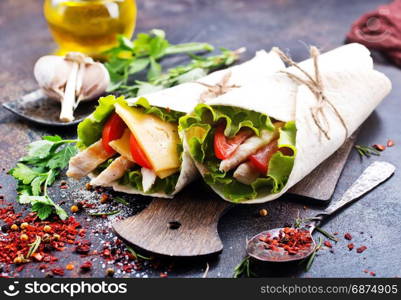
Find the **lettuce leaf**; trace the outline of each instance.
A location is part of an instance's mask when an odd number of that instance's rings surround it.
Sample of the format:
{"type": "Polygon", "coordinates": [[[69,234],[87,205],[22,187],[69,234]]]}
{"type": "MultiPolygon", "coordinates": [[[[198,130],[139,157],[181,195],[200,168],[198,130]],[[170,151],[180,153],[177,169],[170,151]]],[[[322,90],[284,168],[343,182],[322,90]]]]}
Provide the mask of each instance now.
{"type": "Polygon", "coordinates": [[[210,106],[203,104],[199,104],[195,109],[193,114],[185,116],[180,119],[180,130],[183,130],[186,136],[190,153],[194,160],[204,165],[208,171],[204,176],[205,181],[223,194],[225,198],[229,199],[233,202],[239,202],[248,200],[273,193],[277,193],[281,191],[287,182],[293,166],[296,154],[295,139],[296,141],[296,129],[295,122],[287,122],[280,130],[280,136],[278,142],[279,147],[284,147],[292,149],[292,155],[285,155],[280,152],[275,153],[271,159],[266,177],[261,177],[254,181],[250,186],[239,182],[233,177],[234,170],[227,172],[221,172],[219,169],[220,160],[216,158],[213,148],[213,140],[215,129],[215,125],[222,120],[226,121],[225,135],[232,138],[241,128],[246,127],[252,129],[257,136],[262,129],[267,130],[273,130],[274,127],[270,119],[267,115],[234,107],[218,106],[210,106]]]}

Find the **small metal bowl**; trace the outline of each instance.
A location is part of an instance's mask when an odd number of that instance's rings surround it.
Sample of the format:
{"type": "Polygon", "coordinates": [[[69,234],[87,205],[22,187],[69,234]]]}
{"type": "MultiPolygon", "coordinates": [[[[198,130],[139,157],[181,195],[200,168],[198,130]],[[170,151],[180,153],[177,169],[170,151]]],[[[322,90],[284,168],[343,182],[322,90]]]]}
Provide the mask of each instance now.
{"type": "Polygon", "coordinates": [[[81,102],[74,112],[75,121],[69,122],[62,122],[59,118],[61,107],[61,103],[48,98],[41,90],[36,90],[26,95],[19,99],[3,103],[3,107],[6,109],[22,118],[30,121],[36,123],[49,126],[61,127],[72,126],[77,124],[92,113],[96,107],[97,101],[89,101],[81,102]]]}

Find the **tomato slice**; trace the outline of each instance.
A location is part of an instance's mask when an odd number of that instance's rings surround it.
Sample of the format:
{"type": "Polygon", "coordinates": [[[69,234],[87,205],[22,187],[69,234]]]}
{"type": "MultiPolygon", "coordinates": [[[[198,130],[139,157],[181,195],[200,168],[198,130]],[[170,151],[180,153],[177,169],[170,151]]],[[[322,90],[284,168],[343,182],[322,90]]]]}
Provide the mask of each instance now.
{"type": "Polygon", "coordinates": [[[109,142],[121,138],[123,134],[126,127],[127,127],[123,120],[120,117],[120,116],[115,113],[111,115],[105,124],[103,128],[102,135],[102,142],[103,146],[108,153],[112,154],[116,153],[115,152],[113,148],[109,146],[109,142]]]}
{"type": "Polygon", "coordinates": [[[278,143],[276,139],[260,149],[254,154],[250,156],[249,155],[249,160],[256,169],[263,174],[267,174],[269,162],[273,154],[277,152],[278,150],[278,143]]]}
{"type": "Polygon", "coordinates": [[[141,148],[134,135],[131,132],[130,139],[130,150],[133,158],[135,162],[139,165],[148,169],[152,169],[152,167],[146,155],[141,148]]]}
{"type": "Polygon", "coordinates": [[[224,134],[225,125],[221,123],[216,129],[214,139],[214,151],[217,158],[223,160],[229,158],[235,151],[248,137],[252,135],[252,131],[248,129],[242,129],[238,132],[236,136],[232,138],[227,138],[224,134]]]}

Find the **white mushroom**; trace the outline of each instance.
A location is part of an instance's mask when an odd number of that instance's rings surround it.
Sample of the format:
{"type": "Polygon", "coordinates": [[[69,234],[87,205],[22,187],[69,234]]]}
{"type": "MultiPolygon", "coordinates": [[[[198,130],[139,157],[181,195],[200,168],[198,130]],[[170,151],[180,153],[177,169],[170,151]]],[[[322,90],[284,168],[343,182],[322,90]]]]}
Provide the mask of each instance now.
{"type": "Polygon", "coordinates": [[[60,116],[61,121],[70,122],[74,120],[73,112],[80,101],[91,100],[96,98],[106,91],[110,78],[107,70],[100,62],[95,62],[89,57],[77,52],[70,52],[64,57],[51,55],[40,58],[36,63],[34,69],[34,75],[40,87],[48,97],[60,101],[62,104],[60,116]]]}

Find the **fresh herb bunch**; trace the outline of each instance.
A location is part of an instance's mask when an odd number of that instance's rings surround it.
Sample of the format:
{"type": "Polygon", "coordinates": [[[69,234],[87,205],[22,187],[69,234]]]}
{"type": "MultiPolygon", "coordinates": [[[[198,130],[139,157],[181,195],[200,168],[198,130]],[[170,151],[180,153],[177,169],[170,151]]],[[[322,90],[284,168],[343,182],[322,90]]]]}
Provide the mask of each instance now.
{"type": "Polygon", "coordinates": [[[171,45],[165,38],[165,34],[163,30],[154,29],[148,34],[143,33],[139,34],[136,40],[131,41],[121,35],[119,38],[119,45],[106,53],[108,56],[108,61],[105,65],[109,72],[111,80],[111,84],[108,91],[128,97],[134,97],[166,88],[186,82],[196,80],[217,69],[231,65],[237,60],[241,51],[232,51],[225,49],[221,49],[221,54],[215,56],[205,57],[195,55],[192,53],[211,51],[215,48],[208,43],[188,43],[175,45],[171,45]],[[164,56],[182,53],[187,53],[193,60],[188,64],[172,68],[163,74],[162,68],[159,62],[164,56]],[[147,69],[147,81],[135,81],[132,85],[130,81],[131,76],[147,69]]]}
{"type": "Polygon", "coordinates": [[[158,29],[154,29],[147,33],[142,33],[138,34],[136,39],[132,41],[123,36],[118,36],[118,40],[119,44],[105,53],[108,58],[108,62],[105,65],[109,72],[111,79],[111,84],[110,91],[116,90],[120,85],[128,83],[129,76],[144,70],[148,68],[147,79],[152,80],[158,77],[161,73],[162,68],[158,61],[165,56],[175,54],[207,51],[211,51],[215,48],[209,44],[205,43],[188,43],[175,45],[171,45],[165,38],[165,31],[158,29]]]}
{"type": "Polygon", "coordinates": [[[36,212],[39,218],[42,220],[46,219],[54,212],[63,220],[67,218],[67,213],[48,196],[47,187],[52,185],[59,174],[67,165],[71,157],[75,155],[77,151],[74,145],[69,145],[76,142],[76,140],[64,140],[59,136],[44,136],[41,140],[33,142],[28,145],[28,155],[20,159],[15,168],[10,170],[8,173],[17,179],[18,202],[22,204],[32,204],[32,211],[36,212]]]}
{"type": "Polygon", "coordinates": [[[234,278],[238,278],[242,276],[251,277],[255,276],[254,275],[251,271],[250,262],[251,257],[249,256],[247,256],[235,267],[233,276],[234,278]]]}

